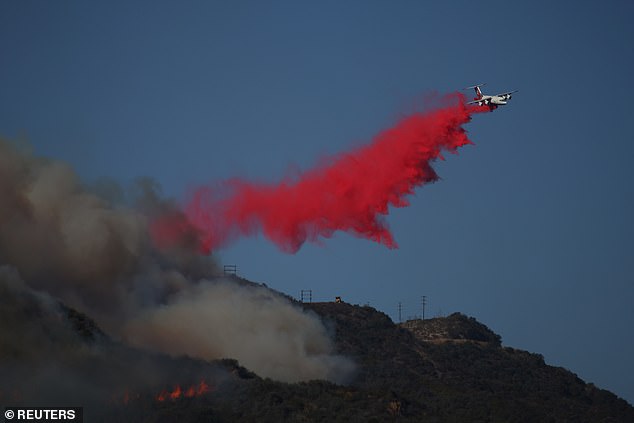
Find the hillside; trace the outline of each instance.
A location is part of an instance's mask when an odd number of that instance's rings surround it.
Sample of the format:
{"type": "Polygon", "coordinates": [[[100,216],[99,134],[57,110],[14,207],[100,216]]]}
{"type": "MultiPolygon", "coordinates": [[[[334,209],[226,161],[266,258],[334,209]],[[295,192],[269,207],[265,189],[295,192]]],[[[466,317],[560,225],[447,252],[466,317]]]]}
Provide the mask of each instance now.
{"type": "Polygon", "coordinates": [[[400,326],[409,330],[413,333],[416,338],[422,341],[435,343],[452,342],[471,342],[490,343],[497,346],[501,346],[501,337],[479,322],[460,313],[455,313],[445,318],[435,318],[423,320],[418,319],[414,320],[409,320],[400,324],[400,326]]]}
{"type": "Polygon", "coordinates": [[[82,402],[91,421],[168,422],[281,422],[358,422],[510,422],[634,422],[634,408],[611,393],[586,383],[567,370],[546,365],[540,355],[501,346],[500,337],[472,318],[457,313],[448,317],[394,324],[388,316],[370,307],[338,303],[295,304],[310,313],[316,313],[331,331],[338,352],[353,359],[358,368],[345,386],[323,381],[288,384],[261,378],[230,359],[207,362],[184,357],[176,358],[129,348],[109,338],[87,315],[26,292],[5,289],[2,293],[0,316],[21,337],[11,343],[4,333],[0,351],[0,368],[5,376],[0,385],[0,402],[4,404],[52,404],[70,400],[82,402]]]}
{"type": "Polygon", "coordinates": [[[337,348],[357,361],[360,366],[359,373],[352,385],[368,391],[391,392],[400,406],[400,418],[406,421],[439,421],[562,422],[634,421],[634,407],[611,393],[586,383],[565,369],[546,365],[541,355],[502,346],[499,336],[474,319],[457,313],[445,318],[411,321],[396,326],[386,315],[371,308],[345,304],[319,303],[306,306],[335,324],[337,348]]]}

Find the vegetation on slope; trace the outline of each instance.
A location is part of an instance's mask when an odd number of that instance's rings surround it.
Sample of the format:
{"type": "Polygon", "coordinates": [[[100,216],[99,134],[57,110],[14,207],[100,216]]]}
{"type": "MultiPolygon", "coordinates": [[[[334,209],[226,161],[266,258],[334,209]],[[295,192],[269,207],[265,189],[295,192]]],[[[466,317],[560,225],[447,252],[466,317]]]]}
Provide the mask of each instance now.
{"type": "MultiPolygon", "coordinates": [[[[22,362],[21,373],[11,370],[22,396],[11,398],[12,405],[29,402],[28,380],[39,380],[37,400],[54,388],[53,399],[77,393],[77,389],[84,387],[77,398],[85,398],[86,415],[93,421],[162,422],[180,421],[187,422],[421,422],[634,422],[634,407],[611,393],[586,383],[565,369],[546,365],[542,356],[502,346],[500,337],[475,319],[458,314],[440,318],[394,324],[388,316],[372,308],[340,303],[301,304],[307,312],[316,313],[332,332],[337,352],[354,359],[358,369],[345,386],[319,381],[289,384],[263,379],[229,359],[210,362],[182,357],[177,359],[132,349],[109,339],[88,316],[63,306],[42,306],[36,297],[21,297],[22,308],[16,306],[18,300],[6,292],[0,315],[13,329],[22,327],[18,345],[5,339],[0,356],[7,370],[22,362]],[[210,385],[209,392],[191,397],[180,396],[157,401],[159,390],[196,381],[203,377],[210,385]],[[43,380],[37,372],[50,368],[61,369],[67,380],[60,384],[59,379],[43,380]],[[27,344],[37,338],[38,355],[27,344]],[[23,373],[33,368],[33,374],[23,373]]],[[[0,386],[0,394],[11,391],[15,386],[0,386]]],[[[5,385],[12,380],[4,378],[5,385]]]]}

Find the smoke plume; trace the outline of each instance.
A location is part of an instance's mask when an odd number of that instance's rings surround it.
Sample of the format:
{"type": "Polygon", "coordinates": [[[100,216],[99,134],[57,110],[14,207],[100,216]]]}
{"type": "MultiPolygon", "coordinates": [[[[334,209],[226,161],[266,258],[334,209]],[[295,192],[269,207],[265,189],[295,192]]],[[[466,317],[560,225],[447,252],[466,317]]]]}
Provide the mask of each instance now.
{"type": "Polygon", "coordinates": [[[165,387],[177,382],[198,383],[202,380],[216,384],[224,383],[229,376],[221,366],[190,359],[175,360],[163,355],[145,353],[111,341],[85,316],[63,305],[56,299],[44,292],[32,289],[22,280],[15,269],[7,266],[0,266],[0,375],[0,402],[4,403],[41,406],[67,404],[69,400],[86,407],[86,414],[93,418],[105,412],[104,407],[124,401],[132,393],[145,393],[156,394],[165,387]]]}
{"type": "Polygon", "coordinates": [[[231,283],[221,282],[217,283],[201,283],[193,289],[181,292],[170,304],[149,310],[129,323],[125,333],[134,345],[166,351],[174,355],[191,354],[200,357],[236,357],[242,365],[266,375],[274,375],[283,381],[298,381],[324,378],[343,383],[353,369],[349,360],[330,354],[332,347],[331,341],[320,322],[311,315],[304,313],[298,313],[297,309],[282,297],[263,287],[250,286],[242,287],[231,283]]]}
{"type": "MultiPolygon", "coordinates": [[[[281,295],[254,284],[223,280],[213,259],[198,254],[196,232],[171,202],[161,198],[155,183],[147,179],[139,182],[127,204],[117,204],[96,194],[105,191],[112,193],[122,191],[102,184],[96,189],[88,189],[82,185],[70,167],[58,161],[41,158],[0,139],[0,265],[9,266],[13,275],[0,274],[0,290],[18,280],[25,286],[25,292],[39,292],[61,300],[66,304],[93,317],[107,333],[130,344],[177,355],[183,354],[204,359],[234,358],[249,365],[251,370],[262,376],[285,381],[321,378],[342,382],[352,366],[349,361],[335,355],[328,333],[317,316],[300,308],[281,295]],[[165,217],[183,220],[179,242],[161,251],[155,250],[148,234],[148,220],[165,217]]],[[[21,334],[25,329],[8,318],[0,321],[0,333],[8,339],[18,339],[18,357],[28,357],[30,350],[47,350],[36,344],[24,342],[21,334]]],[[[39,318],[37,313],[26,317],[39,318]]]]}
{"type": "Polygon", "coordinates": [[[413,193],[414,188],[439,179],[431,164],[444,151],[455,152],[457,148],[470,143],[462,126],[469,121],[472,113],[481,112],[482,108],[466,106],[462,95],[454,94],[443,99],[445,106],[430,112],[411,115],[377,136],[369,145],[326,160],[320,165],[296,178],[275,185],[232,179],[216,187],[199,188],[184,209],[185,216],[154,220],[152,228],[155,240],[160,247],[170,245],[180,238],[188,223],[199,231],[199,249],[205,253],[221,248],[240,236],[249,236],[261,231],[283,251],[294,253],[306,242],[330,237],[337,231],[343,231],[394,248],[398,247],[383,217],[389,213],[389,207],[403,207],[408,205],[407,196],[413,193]]]}
{"type": "MultiPolygon", "coordinates": [[[[65,363],[73,362],[78,344],[71,329],[57,326],[59,311],[57,300],[93,317],[106,332],[131,345],[170,354],[191,356],[205,359],[234,358],[261,376],[289,382],[320,378],[343,383],[354,368],[350,361],[333,353],[333,346],[327,330],[315,314],[305,311],[277,292],[249,282],[223,279],[213,258],[201,255],[222,247],[236,238],[261,231],[284,251],[295,252],[306,242],[330,237],[339,230],[395,248],[396,244],[384,219],[391,207],[403,207],[415,188],[438,178],[431,164],[444,151],[452,152],[470,142],[462,127],[479,108],[465,106],[463,96],[455,95],[446,98],[442,108],[409,116],[376,137],[369,145],[324,161],[319,167],[276,185],[233,179],[216,188],[200,188],[184,208],[161,197],[156,183],[148,179],[139,181],[125,202],[122,188],[112,183],[101,183],[87,189],[67,164],[34,156],[31,152],[0,139],[0,267],[0,292],[3,296],[0,324],[2,339],[16,342],[0,342],[0,358],[11,357],[11,368],[34,369],[30,362],[53,357],[44,353],[52,335],[59,344],[53,355],[65,363]],[[23,324],[23,320],[33,319],[34,325],[23,324]]],[[[76,379],[87,385],[98,376],[83,377],[76,368],[76,379]]],[[[108,353],[100,353],[101,368],[108,369],[108,353]]],[[[106,371],[101,376],[106,378],[116,373],[106,371]]],[[[47,365],[47,369],[68,368],[47,365]]]]}

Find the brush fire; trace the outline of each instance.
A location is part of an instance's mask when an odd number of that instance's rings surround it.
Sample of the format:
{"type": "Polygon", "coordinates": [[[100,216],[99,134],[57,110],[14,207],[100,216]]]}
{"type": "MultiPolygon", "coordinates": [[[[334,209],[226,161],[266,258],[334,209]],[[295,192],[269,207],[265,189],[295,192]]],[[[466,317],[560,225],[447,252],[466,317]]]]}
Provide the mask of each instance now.
{"type": "Polygon", "coordinates": [[[176,400],[182,397],[189,398],[200,396],[210,392],[210,387],[202,379],[199,384],[191,386],[182,391],[180,385],[176,385],[172,391],[161,391],[161,393],[156,396],[156,401],[162,402],[168,400],[176,400]]]}
{"type": "Polygon", "coordinates": [[[25,402],[75,398],[100,403],[114,392],[125,392],[115,402],[127,403],[153,391],[156,403],[203,396],[220,387],[207,381],[231,377],[213,361],[230,357],[259,376],[285,382],[317,380],[345,383],[355,374],[355,363],[336,352],[330,333],[318,316],[271,289],[225,276],[211,254],[240,237],[261,232],[284,252],[296,253],[306,241],[319,242],[340,230],[394,249],[397,245],[385,219],[390,207],[405,207],[415,188],[439,179],[431,164],[446,151],[454,153],[460,147],[471,143],[463,127],[472,115],[489,109],[464,105],[464,97],[456,93],[440,101],[439,108],[404,118],[375,137],[368,145],[331,158],[294,179],[275,184],[247,181],[239,178],[195,190],[193,196],[183,204],[162,197],[157,183],[141,178],[122,200],[103,193],[121,190],[83,184],[71,168],[64,163],[34,155],[28,148],[0,138],[0,366],[3,376],[0,399],[19,398],[6,390],[23,393],[25,402]],[[201,380],[191,385],[177,384],[168,389],[166,381],[183,380],[201,380]],[[191,366],[190,373],[183,377],[182,366],[191,366]],[[198,372],[202,367],[213,376],[198,372]]]}

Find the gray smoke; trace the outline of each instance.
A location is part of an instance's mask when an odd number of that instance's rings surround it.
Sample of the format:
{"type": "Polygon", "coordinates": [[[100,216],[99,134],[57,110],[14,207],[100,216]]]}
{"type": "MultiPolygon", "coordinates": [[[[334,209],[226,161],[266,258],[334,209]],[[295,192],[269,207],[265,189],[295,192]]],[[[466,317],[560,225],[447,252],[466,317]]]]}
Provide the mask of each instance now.
{"type": "Polygon", "coordinates": [[[171,359],[161,354],[147,354],[112,341],[85,316],[63,305],[56,299],[44,292],[32,290],[19,276],[16,270],[7,266],[0,266],[0,403],[16,405],[49,406],[68,404],[69,400],[86,407],[86,412],[91,422],[98,415],[106,416],[108,407],[122,404],[128,393],[153,397],[161,390],[176,383],[193,383],[203,380],[214,387],[230,380],[230,375],[222,366],[189,359],[171,359]]]}
{"type": "Polygon", "coordinates": [[[192,354],[199,357],[226,357],[237,358],[240,363],[260,374],[291,382],[315,379],[326,379],[343,382],[351,369],[351,363],[344,358],[331,355],[332,344],[320,321],[312,315],[299,310],[286,299],[262,287],[242,286],[225,281],[213,282],[203,282],[191,289],[185,290],[172,297],[169,304],[148,310],[129,322],[124,332],[130,343],[134,345],[153,348],[173,354],[192,354]]]}
{"type": "MultiPolygon", "coordinates": [[[[155,250],[148,235],[149,219],[168,213],[179,213],[174,204],[162,198],[155,183],[147,179],[138,182],[133,197],[125,206],[121,202],[123,192],[117,184],[101,182],[89,189],[83,186],[71,168],[63,163],[34,156],[27,150],[0,139],[0,265],[9,265],[20,275],[3,280],[22,280],[31,289],[44,292],[93,317],[108,333],[133,345],[177,355],[187,355],[204,359],[235,358],[259,375],[283,381],[295,381],[320,378],[341,382],[353,367],[349,361],[334,354],[328,333],[316,315],[306,312],[275,292],[249,284],[240,284],[219,278],[218,265],[211,258],[198,256],[193,249],[196,235],[193,231],[168,252],[155,250]]],[[[11,332],[12,326],[3,321],[0,326],[3,335],[11,332]]]]}

